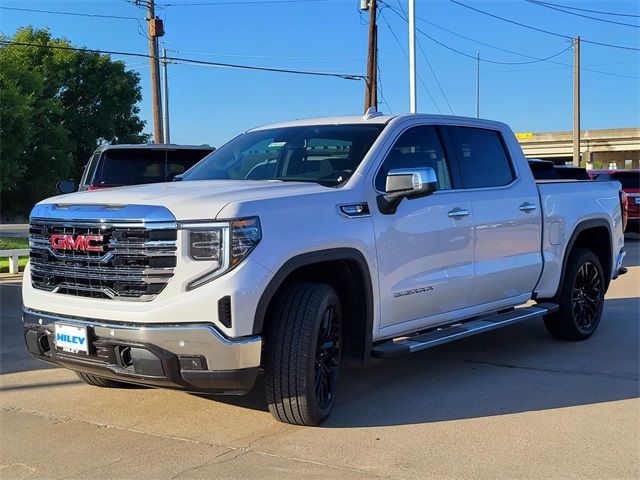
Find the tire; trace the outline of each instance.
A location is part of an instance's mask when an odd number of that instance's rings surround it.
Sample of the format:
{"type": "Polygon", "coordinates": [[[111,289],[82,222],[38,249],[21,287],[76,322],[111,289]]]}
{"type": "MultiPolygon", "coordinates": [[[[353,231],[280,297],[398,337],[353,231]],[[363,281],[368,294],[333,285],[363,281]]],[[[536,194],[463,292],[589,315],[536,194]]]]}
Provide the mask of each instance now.
{"type": "Polygon", "coordinates": [[[341,363],[342,331],[342,313],[339,297],[333,288],[325,284],[309,283],[297,283],[287,286],[277,298],[265,332],[265,392],[269,410],[276,419],[282,422],[297,425],[317,425],[327,418],[333,408],[341,363]]]}
{"type": "Polygon", "coordinates": [[[550,334],[556,338],[563,340],[578,341],[587,339],[595,332],[600,321],[604,305],[605,283],[605,277],[598,257],[590,250],[576,249],[571,252],[568,260],[563,284],[555,300],[559,305],[558,311],[545,317],[544,324],[550,334]]]}
{"type": "Polygon", "coordinates": [[[76,372],[77,376],[86,383],[90,385],[99,387],[108,388],[132,388],[131,384],[116,381],[102,377],[91,374],[80,372],[76,372]]]}

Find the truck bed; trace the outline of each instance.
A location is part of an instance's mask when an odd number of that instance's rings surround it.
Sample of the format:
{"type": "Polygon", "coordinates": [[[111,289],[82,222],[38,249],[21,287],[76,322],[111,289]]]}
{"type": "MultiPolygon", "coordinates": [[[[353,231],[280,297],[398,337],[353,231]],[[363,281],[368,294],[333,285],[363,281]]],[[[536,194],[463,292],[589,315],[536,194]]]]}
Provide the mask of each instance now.
{"type": "MultiPolygon", "coordinates": [[[[570,242],[570,237],[577,224],[585,221],[600,222],[613,221],[612,242],[613,257],[622,249],[624,240],[619,194],[620,186],[619,182],[599,182],[572,180],[540,180],[536,182],[538,188],[543,218],[542,250],[544,262],[543,271],[535,290],[539,298],[551,298],[557,290],[562,270],[565,251],[570,242]]],[[[615,258],[612,258],[611,266],[615,268],[615,258]]]]}

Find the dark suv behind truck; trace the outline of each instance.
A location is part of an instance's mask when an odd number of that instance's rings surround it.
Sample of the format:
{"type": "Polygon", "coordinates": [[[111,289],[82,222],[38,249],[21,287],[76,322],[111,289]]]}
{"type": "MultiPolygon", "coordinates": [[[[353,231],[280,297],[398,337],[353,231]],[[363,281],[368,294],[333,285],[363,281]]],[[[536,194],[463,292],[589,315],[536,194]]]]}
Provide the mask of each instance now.
{"type": "MultiPolygon", "coordinates": [[[[172,181],[175,176],[182,174],[214,150],[212,146],[204,145],[193,146],[187,145],[159,144],[122,144],[118,145],[102,145],[92,155],[86,165],[79,185],[78,190],[92,190],[111,187],[172,181]]],[[[67,181],[66,190],[75,190],[67,181]]]]}

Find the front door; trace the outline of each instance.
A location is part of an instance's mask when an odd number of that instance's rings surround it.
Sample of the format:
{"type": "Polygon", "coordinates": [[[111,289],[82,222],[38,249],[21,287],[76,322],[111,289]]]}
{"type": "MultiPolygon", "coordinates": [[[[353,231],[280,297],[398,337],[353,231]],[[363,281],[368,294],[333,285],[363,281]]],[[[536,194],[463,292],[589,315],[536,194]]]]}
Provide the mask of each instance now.
{"type": "Polygon", "coordinates": [[[472,239],[473,219],[471,200],[466,191],[456,189],[457,175],[452,174],[451,165],[445,155],[438,127],[422,125],[408,128],[396,140],[375,176],[375,190],[368,201],[371,206],[376,205],[374,196],[384,192],[387,172],[393,169],[430,167],[435,170],[438,180],[438,191],[427,197],[402,201],[395,213],[386,215],[381,213],[374,206],[371,213],[374,225],[378,262],[381,314],[380,328],[391,327],[409,321],[411,329],[430,323],[427,317],[467,307],[474,284],[473,243],[472,239]]]}

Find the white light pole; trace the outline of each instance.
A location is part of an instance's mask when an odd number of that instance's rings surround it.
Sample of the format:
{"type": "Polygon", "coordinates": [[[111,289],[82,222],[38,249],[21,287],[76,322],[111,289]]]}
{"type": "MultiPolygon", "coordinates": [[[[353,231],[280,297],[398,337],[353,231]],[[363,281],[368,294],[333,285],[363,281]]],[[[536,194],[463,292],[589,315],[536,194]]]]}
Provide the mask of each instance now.
{"type": "Polygon", "coordinates": [[[416,68],[415,21],[415,0],[408,0],[408,9],[409,41],[409,69],[410,103],[410,113],[417,113],[417,103],[416,80],[416,68]]]}
{"type": "Polygon", "coordinates": [[[477,51],[476,74],[476,117],[479,118],[480,116],[480,55],[479,51],[477,51]]]}

